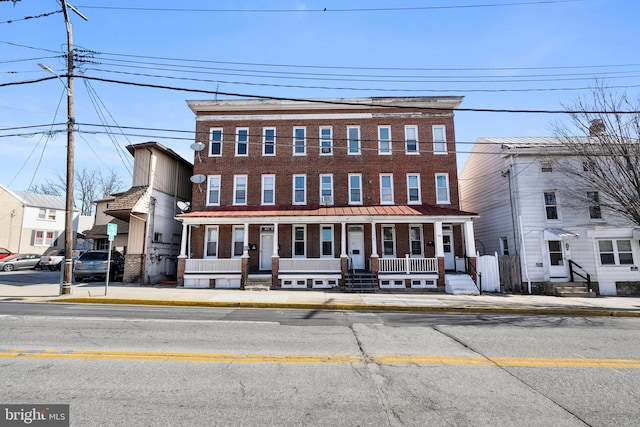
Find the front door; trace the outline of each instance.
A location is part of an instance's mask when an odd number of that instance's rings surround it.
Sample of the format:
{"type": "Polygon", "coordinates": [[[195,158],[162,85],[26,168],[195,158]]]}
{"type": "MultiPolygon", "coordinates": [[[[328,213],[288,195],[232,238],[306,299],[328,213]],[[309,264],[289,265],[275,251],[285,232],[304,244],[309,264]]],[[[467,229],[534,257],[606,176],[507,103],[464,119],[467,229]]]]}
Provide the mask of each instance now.
{"type": "Polygon", "coordinates": [[[351,267],[355,270],[364,270],[365,266],[364,247],[364,228],[361,226],[351,226],[348,231],[348,253],[351,263],[351,267]]]}
{"type": "Polygon", "coordinates": [[[550,281],[555,282],[569,281],[569,268],[563,246],[563,242],[558,240],[549,240],[547,243],[547,247],[549,259],[549,271],[550,281]]]}
{"type": "Polygon", "coordinates": [[[259,269],[262,271],[271,271],[272,269],[273,244],[274,234],[272,228],[265,228],[261,230],[260,237],[259,264],[259,269]]]}
{"type": "Polygon", "coordinates": [[[454,249],[453,232],[443,232],[443,244],[444,258],[445,270],[455,270],[456,266],[455,265],[455,259],[454,255],[455,253],[454,249]]]}

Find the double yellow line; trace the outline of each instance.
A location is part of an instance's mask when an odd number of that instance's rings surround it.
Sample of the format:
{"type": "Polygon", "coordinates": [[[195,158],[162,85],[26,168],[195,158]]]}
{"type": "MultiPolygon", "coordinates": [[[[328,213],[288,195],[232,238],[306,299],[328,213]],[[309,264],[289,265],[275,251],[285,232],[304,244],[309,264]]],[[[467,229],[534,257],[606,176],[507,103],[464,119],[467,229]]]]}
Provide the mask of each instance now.
{"type": "Polygon", "coordinates": [[[386,365],[466,365],[512,367],[582,368],[601,368],[640,369],[640,359],[576,358],[516,357],[496,357],[433,355],[408,355],[394,354],[372,355],[318,354],[254,354],[220,353],[152,352],[107,351],[74,350],[70,351],[50,350],[24,350],[12,349],[0,351],[0,358],[47,359],[132,360],[201,362],[214,363],[262,363],[285,364],[327,364],[331,363],[346,364],[372,363],[386,365]]]}

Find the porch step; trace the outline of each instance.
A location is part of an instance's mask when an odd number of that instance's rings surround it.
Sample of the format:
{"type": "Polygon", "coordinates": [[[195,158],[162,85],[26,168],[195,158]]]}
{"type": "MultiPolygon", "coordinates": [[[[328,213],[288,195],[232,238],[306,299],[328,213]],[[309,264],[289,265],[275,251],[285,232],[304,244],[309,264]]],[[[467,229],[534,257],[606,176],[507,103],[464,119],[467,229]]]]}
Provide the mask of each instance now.
{"type": "Polygon", "coordinates": [[[271,277],[261,276],[249,276],[245,283],[244,289],[248,291],[269,291],[271,287],[272,283],[271,277]]]}
{"type": "Polygon", "coordinates": [[[345,281],[346,287],[347,292],[377,292],[377,276],[371,273],[361,272],[352,274],[348,275],[345,281]]]}
{"type": "Polygon", "coordinates": [[[552,283],[553,291],[553,295],[561,297],[574,297],[593,298],[597,296],[594,291],[589,291],[587,286],[585,283],[577,282],[564,282],[562,283],[552,283]]]}
{"type": "Polygon", "coordinates": [[[466,274],[445,274],[445,292],[449,294],[460,295],[479,295],[480,293],[474,282],[470,276],[466,274]]]}

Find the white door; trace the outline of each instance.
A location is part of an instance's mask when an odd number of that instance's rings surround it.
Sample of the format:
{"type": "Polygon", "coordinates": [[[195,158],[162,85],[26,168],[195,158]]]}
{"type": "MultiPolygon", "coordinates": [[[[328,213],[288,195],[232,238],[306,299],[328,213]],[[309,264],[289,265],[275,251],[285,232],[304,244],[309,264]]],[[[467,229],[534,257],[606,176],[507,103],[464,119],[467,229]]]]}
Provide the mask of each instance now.
{"type": "Polygon", "coordinates": [[[351,263],[351,267],[356,270],[364,270],[365,266],[364,247],[364,230],[362,226],[355,227],[349,227],[348,234],[348,253],[351,263]]]}
{"type": "Polygon", "coordinates": [[[555,282],[569,281],[569,268],[568,263],[566,260],[566,255],[564,251],[563,242],[558,240],[547,240],[547,246],[549,261],[549,271],[550,281],[555,282]]]}
{"type": "Polygon", "coordinates": [[[260,238],[259,263],[259,269],[263,271],[272,271],[273,242],[273,237],[274,239],[273,231],[261,231],[260,238]]]}
{"type": "Polygon", "coordinates": [[[455,270],[455,259],[454,255],[455,253],[454,249],[453,232],[443,232],[443,242],[444,258],[445,270],[455,270]]]}

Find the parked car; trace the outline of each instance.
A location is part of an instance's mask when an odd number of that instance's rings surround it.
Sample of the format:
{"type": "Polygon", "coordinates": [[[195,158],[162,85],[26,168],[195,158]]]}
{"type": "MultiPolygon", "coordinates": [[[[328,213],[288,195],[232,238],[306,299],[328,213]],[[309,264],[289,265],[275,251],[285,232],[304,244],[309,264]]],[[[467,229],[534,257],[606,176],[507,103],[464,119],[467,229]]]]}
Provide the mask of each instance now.
{"type": "Polygon", "coordinates": [[[11,271],[24,268],[34,268],[39,263],[40,259],[40,254],[14,254],[0,260],[0,271],[11,271]]]}
{"type": "MultiPolygon", "coordinates": [[[[92,250],[84,253],[74,262],[74,279],[79,282],[89,279],[106,279],[108,262],[108,250],[92,250]]],[[[124,266],[125,262],[123,254],[112,250],[111,255],[109,273],[110,280],[114,280],[124,272],[124,266]]]]}
{"type": "Polygon", "coordinates": [[[0,248],[0,259],[3,259],[13,254],[11,251],[5,248],[0,248]]]}
{"type": "Polygon", "coordinates": [[[39,268],[52,270],[50,271],[60,270],[63,264],[65,252],[64,249],[56,249],[52,250],[48,250],[40,259],[39,268]]]}

